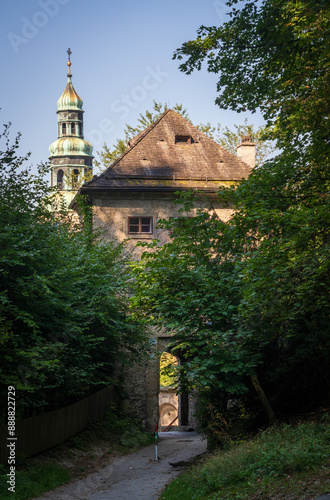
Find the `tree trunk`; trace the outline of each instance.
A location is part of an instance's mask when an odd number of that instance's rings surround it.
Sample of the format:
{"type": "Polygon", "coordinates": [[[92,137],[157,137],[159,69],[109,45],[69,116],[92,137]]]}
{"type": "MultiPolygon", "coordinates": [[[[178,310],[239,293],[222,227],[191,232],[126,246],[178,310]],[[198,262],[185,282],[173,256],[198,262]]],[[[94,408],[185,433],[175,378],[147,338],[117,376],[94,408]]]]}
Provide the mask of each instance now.
{"type": "Polygon", "coordinates": [[[267,414],[269,421],[271,425],[275,424],[277,421],[276,416],[263,390],[258,378],[257,374],[255,372],[251,372],[253,373],[250,373],[250,378],[253,385],[257,393],[259,399],[261,403],[267,414]]]}

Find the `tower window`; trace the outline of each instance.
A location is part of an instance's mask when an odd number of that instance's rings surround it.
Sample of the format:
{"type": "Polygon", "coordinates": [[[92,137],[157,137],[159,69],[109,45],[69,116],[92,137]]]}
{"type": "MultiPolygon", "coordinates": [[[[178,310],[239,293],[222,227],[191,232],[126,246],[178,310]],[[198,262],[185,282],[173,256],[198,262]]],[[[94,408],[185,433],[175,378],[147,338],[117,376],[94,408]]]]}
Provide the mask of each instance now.
{"type": "Polygon", "coordinates": [[[152,234],[153,232],[152,217],[129,217],[128,220],[128,233],[131,234],[152,234]]]}
{"type": "Polygon", "coordinates": [[[71,123],[71,134],[75,134],[75,123],[71,123]]]}
{"type": "Polygon", "coordinates": [[[83,135],[82,128],[82,124],[79,124],[79,135],[82,136],[83,135]]]}
{"type": "Polygon", "coordinates": [[[64,122],[62,125],[62,135],[66,135],[66,125],[64,122]]]}
{"type": "Polygon", "coordinates": [[[60,169],[59,171],[58,169],[57,176],[57,186],[59,189],[63,189],[63,184],[64,186],[63,179],[64,173],[62,169],[60,169]]]}

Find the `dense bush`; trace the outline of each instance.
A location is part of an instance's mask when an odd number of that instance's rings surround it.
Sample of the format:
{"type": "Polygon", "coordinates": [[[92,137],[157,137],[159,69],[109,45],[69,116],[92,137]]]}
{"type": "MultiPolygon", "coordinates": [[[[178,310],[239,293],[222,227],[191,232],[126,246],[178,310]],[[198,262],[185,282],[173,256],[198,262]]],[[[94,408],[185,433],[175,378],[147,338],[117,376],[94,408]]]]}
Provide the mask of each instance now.
{"type": "Polygon", "coordinates": [[[23,165],[27,158],[17,157],[18,139],[11,145],[9,141],[9,130],[7,126],[1,138],[6,143],[0,155],[0,325],[1,360],[0,366],[1,398],[6,398],[6,386],[14,386],[17,392],[18,417],[67,405],[99,387],[110,383],[114,361],[124,352],[137,354],[141,347],[143,335],[128,313],[127,292],[128,277],[122,247],[113,243],[105,244],[96,233],[92,234],[87,209],[83,210],[86,216],[84,223],[75,223],[66,211],[54,213],[51,209],[53,195],[43,177],[47,169],[39,165],[38,175],[34,175],[23,165]]]}

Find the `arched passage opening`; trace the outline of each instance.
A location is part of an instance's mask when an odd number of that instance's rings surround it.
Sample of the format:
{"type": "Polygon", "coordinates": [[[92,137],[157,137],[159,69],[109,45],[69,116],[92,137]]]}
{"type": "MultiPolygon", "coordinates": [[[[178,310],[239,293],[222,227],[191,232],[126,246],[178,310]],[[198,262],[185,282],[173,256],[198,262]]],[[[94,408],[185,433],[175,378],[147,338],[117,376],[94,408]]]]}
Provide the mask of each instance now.
{"type": "MultiPolygon", "coordinates": [[[[162,354],[158,363],[158,379],[159,383],[158,394],[158,418],[159,430],[162,430],[162,418],[167,412],[165,406],[161,406],[166,403],[171,404],[176,408],[177,412],[173,418],[178,417],[169,430],[188,431],[197,429],[196,408],[198,395],[196,391],[187,392],[189,391],[180,390],[180,381],[178,381],[177,370],[172,370],[172,379],[168,370],[163,371],[164,365],[164,361],[168,360],[172,360],[174,367],[181,364],[181,359],[185,359],[185,352],[175,349],[175,357],[171,352],[171,344],[170,346],[171,337],[166,335],[157,337],[157,351],[162,354]],[[171,391],[176,397],[176,403],[173,404],[173,397],[165,399],[165,394],[170,395],[171,391]],[[178,387],[180,392],[177,394],[178,387]]],[[[154,376],[157,374],[154,371],[154,376]]],[[[169,417],[172,415],[166,415],[169,417]]]]}
{"type": "Polygon", "coordinates": [[[177,392],[177,380],[176,367],[178,364],[178,359],[168,352],[163,352],[160,358],[160,381],[159,404],[159,421],[160,429],[163,430],[171,425],[178,426],[179,416],[179,398],[177,392]]]}

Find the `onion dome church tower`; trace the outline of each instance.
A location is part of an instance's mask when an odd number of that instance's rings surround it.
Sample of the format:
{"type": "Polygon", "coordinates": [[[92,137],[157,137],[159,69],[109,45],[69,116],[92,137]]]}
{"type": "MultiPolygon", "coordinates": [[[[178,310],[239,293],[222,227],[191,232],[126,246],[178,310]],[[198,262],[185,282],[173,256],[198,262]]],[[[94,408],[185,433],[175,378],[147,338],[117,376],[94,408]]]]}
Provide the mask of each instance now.
{"type": "Polygon", "coordinates": [[[68,78],[66,87],[57,102],[58,128],[58,139],[50,145],[49,149],[50,153],[51,169],[51,186],[57,186],[59,192],[63,197],[67,208],[75,196],[81,184],[92,177],[93,146],[83,138],[83,102],[75,90],[72,83],[71,64],[70,58],[71,52],[70,47],[68,50],[68,78]]]}

